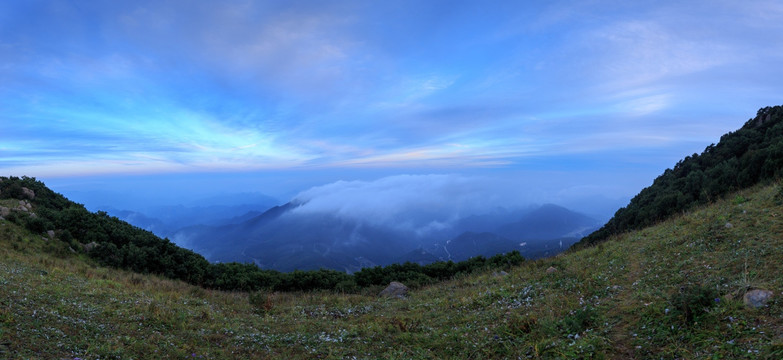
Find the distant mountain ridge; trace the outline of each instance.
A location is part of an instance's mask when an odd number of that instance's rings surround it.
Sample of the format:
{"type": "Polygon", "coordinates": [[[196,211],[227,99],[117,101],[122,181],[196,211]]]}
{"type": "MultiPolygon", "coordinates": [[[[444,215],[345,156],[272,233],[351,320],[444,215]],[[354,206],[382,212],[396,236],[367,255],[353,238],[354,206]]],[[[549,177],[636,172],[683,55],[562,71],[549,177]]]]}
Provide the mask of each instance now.
{"type": "Polygon", "coordinates": [[[351,273],[366,267],[408,261],[424,264],[440,260],[461,261],[477,255],[488,256],[516,250],[526,257],[533,258],[551,255],[563,250],[579,239],[579,234],[587,229],[595,229],[600,225],[598,221],[555,205],[549,204],[526,211],[506,213],[498,219],[515,222],[503,223],[479,216],[470,216],[455,222],[454,227],[422,236],[413,231],[341,217],[331,214],[302,214],[295,211],[302,203],[288,203],[273,208],[245,222],[220,226],[200,226],[185,228],[172,235],[172,239],[179,245],[203,254],[211,261],[229,262],[233,261],[252,262],[263,268],[285,271],[327,268],[351,273]],[[471,224],[477,225],[475,231],[469,230],[471,224]]]}
{"type": "Polygon", "coordinates": [[[110,206],[103,206],[102,209],[111,215],[141,228],[152,232],[161,237],[167,237],[183,228],[200,225],[209,225],[216,226],[240,223],[261,215],[265,211],[279,203],[276,199],[267,196],[256,194],[239,194],[241,195],[215,197],[193,202],[189,205],[180,205],[156,206],[137,211],[117,209],[110,206]],[[206,201],[215,201],[215,204],[210,204],[206,201]],[[246,202],[242,202],[242,197],[246,197],[246,202]]]}

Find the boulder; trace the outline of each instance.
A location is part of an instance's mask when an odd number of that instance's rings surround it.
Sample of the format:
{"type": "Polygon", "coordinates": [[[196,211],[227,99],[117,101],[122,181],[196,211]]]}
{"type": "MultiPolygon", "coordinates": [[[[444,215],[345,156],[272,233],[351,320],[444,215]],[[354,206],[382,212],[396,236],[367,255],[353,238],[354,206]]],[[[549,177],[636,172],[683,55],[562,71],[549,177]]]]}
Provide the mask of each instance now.
{"type": "Polygon", "coordinates": [[[54,239],[55,235],[55,232],[53,230],[49,230],[46,232],[49,237],[49,238],[54,239]]]}
{"type": "Polygon", "coordinates": [[[555,267],[551,266],[550,267],[546,269],[546,273],[549,274],[551,274],[557,272],[557,269],[555,267]]]}
{"type": "Polygon", "coordinates": [[[774,293],[769,290],[759,289],[755,289],[749,291],[744,295],[743,300],[746,306],[757,308],[765,306],[767,302],[771,299],[774,293]]]}
{"type": "Polygon", "coordinates": [[[509,275],[507,272],[503,271],[498,271],[500,272],[495,272],[494,271],[493,276],[498,277],[503,277],[509,275]]]}
{"type": "Polygon", "coordinates": [[[382,291],[380,292],[380,296],[392,297],[403,298],[407,295],[409,289],[405,285],[399,282],[393,281],[382,291]]]}
{"type": "Polygon", "coordinates": [[[83,248],[85,252],[90,252],[91,250],[95,248],[99,245],[98,243],[93,241],[93,242],[88,243],[83,245],[83,248]]]}
{"type": "Polygon", "coordinates": [[[35,194],[34,191],[28,188],[24,187],[21,188],[23,189],[21,189],[24,196],[30,199],[34,199],[35,198],[35,194]]]}
{"type": "Polygon", "coordinates": [[[0,217],[6,217],[10,214],[10,210],[9,208],[0,206],[0,217]]]}

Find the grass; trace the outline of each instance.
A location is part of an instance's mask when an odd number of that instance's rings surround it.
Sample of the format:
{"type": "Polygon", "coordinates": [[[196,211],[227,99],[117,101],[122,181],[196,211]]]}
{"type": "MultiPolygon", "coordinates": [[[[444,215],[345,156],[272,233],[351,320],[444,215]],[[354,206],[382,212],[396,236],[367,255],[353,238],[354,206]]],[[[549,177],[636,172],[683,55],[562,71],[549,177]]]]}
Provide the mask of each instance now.
{"type": "Polygon", "coordinates": [[[379,298],[374,293],[342,294],[327,292],[287,293],[230,293],[207,290],[170,280],[99,267],[60,244],[0,220],[0,358],[130,359],[171,358],[215,359],[232,358],[278,358],[437,359],[441,358],[654,359],[783,358],[783,279],[783,209],[780,184],[750,189],[647,229],[620,236],[598,246],[525,263],[501,277],[488,273],[462,277],[413,291],[406,300],[379,298]],[[776,294],[766,308],[754,309],[743,306],[742,295],[751,288],[771,289],[776,294]],[[552,274],[545,272],[551,266],[558,270],[552,274]]]}

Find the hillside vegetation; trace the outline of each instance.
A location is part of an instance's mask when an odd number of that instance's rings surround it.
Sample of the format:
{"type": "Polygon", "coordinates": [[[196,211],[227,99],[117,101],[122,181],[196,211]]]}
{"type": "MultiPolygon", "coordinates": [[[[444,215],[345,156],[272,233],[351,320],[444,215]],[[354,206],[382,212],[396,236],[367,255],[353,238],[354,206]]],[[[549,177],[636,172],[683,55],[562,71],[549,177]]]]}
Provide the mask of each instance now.
{"type": "Polygon", "coordinates": [[[57,358],[78,359],[181,358],[221,359],[226,358],[525,358],[710,359],[717,358],[778,359],[783,357],[783,262],[783,187],[780,183],[746,190],[645,229],[614,236],[599,245],[553,258],[526,262],[509,270],[508,275],[485,273],[466,275],[412,291],[407,299],[380,298],[370,290],[358,295],[319,291],[301,292],[225,292],[205,289],[177,281],[98,266],[83,254],[70,253],[65,243],[53,241],[9,221],[0,222],[0,358],[57,358]],[[774,296],[766,306],[756,309],[743,305],[742,295],[754,288],[772,289],[774,296]]]}
{"type": "Polygon", "coordinates": [[[723,135],[717,145],[713,144],[709,146],[700,154],[694,154],[679,161],[672,169],[668,169],[654,181],[652,185],[644,189],[630,201],[629,205],[618,210],[614,216],[600,229],[581,240],[577,247],[598,243],[605,240],[612,235],[642,228],[699,205],[708,203],[729,193],[766,181],[774,180],[783,176],[783,105],[759,109],[756,116],[748,120],[740,130],[723,135]]]}

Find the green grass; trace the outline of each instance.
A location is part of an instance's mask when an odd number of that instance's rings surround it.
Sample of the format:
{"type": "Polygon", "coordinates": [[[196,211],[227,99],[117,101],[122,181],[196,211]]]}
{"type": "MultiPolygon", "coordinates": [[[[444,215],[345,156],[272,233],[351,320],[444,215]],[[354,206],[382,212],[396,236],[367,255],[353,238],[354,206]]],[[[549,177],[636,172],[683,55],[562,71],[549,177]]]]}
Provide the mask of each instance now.
{"type": "Polygon", "coordinates": [[[0,220],[0,358],[132,359],[169,358],[221,359],[230,358],[281,358],[438,359],[442,358],[657,359],[783,358],[783,209],[780,184],[743,191],[713,205],[698,209],[650,228],[619,236],[597,246],[523,264],[501,278],[488,273],[462,277],[413,291],[407,300],[377,298],[377,288],[359,295],[324,292],[290,293],[230,293],[207,290],[171,280],[98,267],[57,241],[47,241],[8,222],[0,220]],[[768,307],[758,309],[746,308],[741,297],[749,288],[765,288],[776,292],[768,307]],[[559,270],[549,275],[545,270],[552,265],[559,270]]]}

